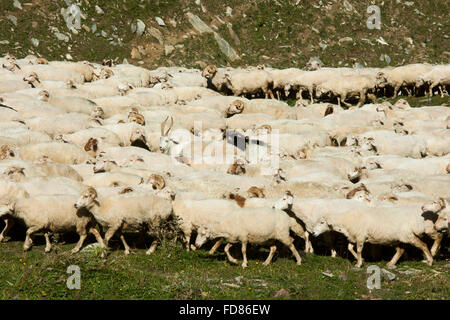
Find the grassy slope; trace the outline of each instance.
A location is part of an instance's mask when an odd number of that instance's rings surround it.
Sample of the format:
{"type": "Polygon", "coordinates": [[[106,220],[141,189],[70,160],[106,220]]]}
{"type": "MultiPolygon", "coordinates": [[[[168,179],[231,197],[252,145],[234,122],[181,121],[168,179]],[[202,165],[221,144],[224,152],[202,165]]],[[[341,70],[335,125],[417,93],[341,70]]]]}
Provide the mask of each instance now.
{"type": "Polygon", "coordinates": [[[355,62],[372,66],[385,66],[385,62],[379,59],[381,54],[388,54],[392,61],[391,65],[420,62],[448,63],[450,56],[443,52],[450,51],[448,37],[450,25],[447,15],[450,9],[450,3],[444,0],[428,1],[415,1],[413,6],[408,6],[395,0],[370,1],[381,6],[382,30],[369,30],[366,26],[368,2],[349,0],[355,9],[352,13],[344,10],[341,1],[333,0],[322,2],[331,5],[319,7],[316,2],[300,1],[296,6],[294,0],[265,1],[222,1],[202,0],[206,13],[192,1],[160,0],[158,5],[156,1],[121,0],[117,1],[99,0],[80,0],[81,8],[88,18],[81,21],[87,26],[97,25],[97,35],[82,29],[77,36],[69,32],[59,11],[67,6],[63,0],[52,1],[32,0],[20,10],[12,6],[13,0],[6,0],[0,2],[0,11],[5,13],[0,17],[0,41],[8,40],[11,44],[0,46],[0,55],[9,52],[21,57],[33,53],[51,59],[62,59],[68,52],[77,60],[100,61],[104,58],[126,58],[134,64],[140,61],[130,59],[131,48],[141,46],[143,66],[153,67],[172,64],[198,67],[204,63],[214,63],[220,65],[255,65],[263,63],[275,67],[303,66],[313,56],[319,56],[327,66],[350,66],[355,62]],[[242,59],[231,63],[220,51],[211,35],[187,34],[193,30],[185,15],[188,10],[197,14],[209,25],[216,25],[220,34],[235,48],[242,59]],[[164,47],[153,37],[147,33],[140,37],[130,32],[130,23],[139,18],[149,27],[155,27],[161,31],[164,37],[164,45],[183,45],[168,56],[164,56],[164,47]],[[59,31],[72,35],[69,43],[58,41],[50,31],[49,26],[57,27],[59,31]],[[113,46],[108,43],[113,34],[121,38],[125,46],[113,46]],[[221,24],[216,17],[230,24],[241,42],[234,41],[226,24],[221,24]],[[11,13],[19,19],[17,28],[6,18],[11,13]],[[160,28],[155,20],[156,16],[162,17],[168,26],[160,28]],[[353,42],[339,45],[338,40],[344,37],[353,37],[353,42]],[[104,10],[105,15],[98,15],[93,7],[97,4],[104,10]],[[31,36],[40,40],[38,48],[31,46],[31,36]],[[374,40],[381,36],[388,42],[388,46],[382,45],[374,40]],[[233,15],[229,17],[225,15],[227,5],[233,8],[233,15]],[[106,39],[99,34],[103,29],[108,34],[106,39]],[[318,45],[322,42],[329,46],[323,50],[318,45]],[[176,28],[169,23],[170,18],[177,22],[176,28]],[[408,44],[406,37],[412,37],[413,45],[408,44]],[[406,55],[405,48],[410,51],[406,55]]]}
{"type": "MultiPolygon", "coordinates": [[[[144,249],[134,249],[129,257],[125,257],[120,247],[104,259],[94,253],[80,253],[72,256],[69,251],[75,244],[56,245],[53,252],[49,254],[44,254],[41,235],[32,251],[22,253],[22,241],[16,241],[0,244],[0,299],[272,299],[275,292],[283,288],[290,292],[290,299],[449,299],[450,274],[448,248],[444,249],[440,258],[431,268],[416,259],[409,258],[400,262],[397,269],[391,270],[398,277],[392,282],[382,281],[380,290],[368,290],[366,286],[367,277],[366,268],[374,262],[368,262],[359,270],[354,270],[351,260],[310,254],[303,255],[303,266],[296,266],[290,254],[281,253],[275,256],[275,263],[265,268],[261,263],[267,254],[267,250],[258,251],[254,249],[248,250],[249,266],[246,270],[228,263],[222,250],[213,256],[209,256],[206,251],[189,252],[167,245],[161,247],[151,256],[147,256],[144,249]],[[67,290],[66,281],[69,276],[66,272],[68,266],[73,264],[81,266],[81,290],[67,290]],[[332,278],[323,275],[322,271],[333,274],[332,278]],[[414,274],[402,274],[406,270],[413,270],[414,274]]],[[[238,245],[233,254],[241,260],[238,245]]],[[[386,261],[374,263],[383,268],[386,261]]]]}

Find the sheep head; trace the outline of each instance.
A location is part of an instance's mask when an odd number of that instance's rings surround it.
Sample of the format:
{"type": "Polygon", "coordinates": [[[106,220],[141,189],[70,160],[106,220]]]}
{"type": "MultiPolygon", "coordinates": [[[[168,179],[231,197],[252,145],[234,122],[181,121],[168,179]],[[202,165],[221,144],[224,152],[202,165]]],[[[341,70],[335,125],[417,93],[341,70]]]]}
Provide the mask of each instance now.
{"type": "Polygon", "coordinates": [[[293,205],[294,199],[294,197],[292,193],[288,190],[283,194],[282,198],[276,201],[273,206],[274,209],[283,210],[291,210],[293,205]]]}
{"type": "Polygon", "coordinates": [[[321,235],[321,234],[331,230],[333,230],[333,229],[332,225],[328,222],[326,218],[321,218],[317,224],[314,226],[312,234],[316,237],[321,235]]]}
{"type": "Polygon", "coordinates": [[[98,118],[103,119],[105,115],[103,108],[97,106],[97,107],[94,108],[91,112],[90,116],[94,118],[98,118]]]}
{"type": "Polygon", "coordinates": [[[362,202],[370,203],[372,201],[372,197],[370,192],[363,183],[349,192],[348,192],[346,196],[346,199],[353,199],[362,202]]]}
{"type": "Polygon", "coordinates": [[[116,162],[113,160],[103,159],[99,159],[95,164],[93,168],[94,173],[98,173],[107,172],[111,171],[113,168],[118,166],[116,162]]]}
{"type": "Polygon", "coordinates": [[[163,190],[166,185],[165,180],[161,175],[157,174],[152,174],[147,181],[147,184],[150,184],[154,190],[163,190]]]}
{"type": "Polygon", "coordinates": [[[50,93],[46,90],[41,90],[38,94],[38,98],[39,100],[47,102],[48,101],[50,97],[50,93]]]}
{"type": "Polygon", "coordinates": [[[211,78],[215,77],[214,76],[217,72],[217,67],[214,65],[209,65],[203,70],[202,75],[202,77],[211,78]]]}
{"type": "Polygon", "coordinates": [[[23,81],[28,82],[33,88],[37,87],[35,85],[36,81],[37,83],[41,83],[40,82],[38,75],[34,72],[31,72],[31,73],[27,75],[27,76],[23,78],[23,81]]]}
{"type": "Polygon", "coordinates": [[[134,130],[133,130],[130,136],[130,142],[133,143],[137,141],[141,141],[145,143],[146,141],[145,132],[143,128],[142,127],[138,127],[134,130]]]}
{"type": "Polygon", "coordinates": [[[376,76],[376,86],[380,88],[381,88],[385,87],[388,83],[387,77],[385,73],[383,72],[378,72],[376,76]]]}
{"type": "Polygon", "coordinates": [[[244,108],[244,102],[241,100],[235,100],[227,107],[226,112],[226,117],[228,118],[235,114],[239,114],[243,112],[244,108]]]}
{"type": "Polygon", "coordinates": [[[404,99],[400,99],[393,105],[394,109],[407,110],[411,109],[411,107],[409,103],[404,99]]]}
{"type": "Polygon", "coordinates": [[[265,198],[264,190],[265,189],[261,188],[255,186],[251,186],[247,191],[247,194],[249,198],[265,198]]]}
{"type": "Polygon", "coordinates": [[[93,153],[95,157],[96,152],[97,154],[98,148],[98,141],[96,138],[92,138],[92,136],[87,142],[84,147],[84,150],[89,153],[91,153],[89,154],[93,153]]]}
{"type": "Polygon", "coordinates": [[[25,168],[24,168],[12,166],[10,167],[8,167],[3,173],[3,175],[7,176],[9,180],[17,182],[23,181],[25,177],[25,173],[24,172],[25,168]]]}
{"type": "Polygon", "coordinates": [[[120,194],[124,194],[129,193],[134,191],[134,189],[130,187],[126,187],[122,189],[117,193],[120,194]]]}
{"type": "Polygon", "coordinates": [[[0,160],[3,160],[16,157],[16,153],[12,147],[8,145],[2,145],[0,148],[0,160]]]}
{"type": "Polygon", "coordinates": [[[246,171],[245,168],[244,164],[240,161],[237,160],[228,168],[227,173],[227,174],[240,175],[245,174],[246,171]]]}
{"type": "Polygon", "coordinates": [[[170,188],[168,187],[165,188],[161,190],[157,190],[155,193],[156,195],[160,197],[171,201],[175,200],[176,194],[176,192],[170,188]]]}
{"type": "Polygon", "coordinates": [[[138,113],[134,113],[130,112],[128,116],[128,120],[131,122],[134,122],[140,125],[145,126],[145,117],[143,115],[138,113]]]}
{"type": "Polygon", "coordinates": [[[89,210],[96,205],[100,205],[99,204],[97,200],[97,191],[92,187],[88,187],[81,195],[80,197],[74,205],[75,209],[80,209],[84,208],[88,210],[89,210]]]}
{"type": "Polygon", "coordinates": [[[324,113],[324,117],[325,117],[330,114],[333,114],[334,112],[334,106],[330,104],[331,105],[328,105],[324,113]]]}
{"type": "Polygon", "coordinates": [[[422,217],[426,220],[430,220],[433,222],[434,228],[436,231],[444,233],[448,232],[449,222],[448,203],[444,198],[439,198],[432,201],[426,202],[421,208],[423,212],[422,217]]]}
{"type": "Polygon", "coordinates": [[[77,88],[74,82],[72,81],[74,80],[67,80],[65,84],[66,88],[69,89],[75,89],[77,88]]]}
{"type": "Polygon", "coordinates": [[[165,120],[161,123],[161,130],[160,147],[160,151],[164,153],[168,153],[173,142],[168,135],[173,125],[173,118],[174,117],[170,116],[170,120],[171,122],[169,128],[165,132],[165,128],[168,118],[169,120],[169,116],[167,116],[165,120]]]}

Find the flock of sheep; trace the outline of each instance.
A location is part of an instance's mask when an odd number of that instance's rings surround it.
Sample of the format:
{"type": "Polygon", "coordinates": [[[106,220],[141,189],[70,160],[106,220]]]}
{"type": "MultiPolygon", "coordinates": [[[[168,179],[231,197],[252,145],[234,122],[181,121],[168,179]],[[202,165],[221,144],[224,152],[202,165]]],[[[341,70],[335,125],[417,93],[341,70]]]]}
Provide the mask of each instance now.
{"type": "Polygon", "coordinates": [[[199,248],[208,240],[217,240],[209,253],[215,252],[225,240],[225,252],[230,262],[238,262],[230,253],[230,246],[240,242],[243,258],[242,267],[247,267],[247,244],[270,245],[270,253],[263,265],[270,264],[279,242],[289,248],[300,266],[301,258],[294,244],[296,236],[304,240],[306,252],[312,253],[319,242],[328,246],[332,256],[336,256],[338,233],[347,237],[349,251],[355,258],[357,268],[363,264],[362,250],[365,243],[380,244],[395,247],[396,251],[388,265],[395,265],[409,245],[419,248],[430,266],[448,230],[450,189],[450,108],[443,106],[412,108],[403,98],[394,103],[364,104],[384,94],[446,94],[450,84],[450,65],[416,64],[393,68],[313,68],[307,71],[294,68],[279,70],[261,66],[235,69],[209,66],[203,70],[163,67],[153,70],[106,60],[102,63],[49,61],[31,56],[21,59],[6,54],[0,61],[0,216],[6,224],[0,236],[2,242],[16,221],[22,221],[27,229],[23,248],[28,251],[33,243],[32,234],[43,231],[46,241],[45,253],[51,250],[50,234],[76,231],[81,237],[72,252],[78,252],[91,232],[101,247],[106,249],[113,235],[119,236],[127,255],[131,252],[122,231],[135,230],[154,238],[146,254],[153,253],[159,243],[154,231],[164,227],[164,222],[174,220],[182,232],[187,251],[199,248]],[[279,98],[298,98],[295,106],[291,107],[279,98]],[[426,243],[427,237],[434,241],[430,250],[426,243]],[[345,100],[357,102],[355,107],[345,100]]]}

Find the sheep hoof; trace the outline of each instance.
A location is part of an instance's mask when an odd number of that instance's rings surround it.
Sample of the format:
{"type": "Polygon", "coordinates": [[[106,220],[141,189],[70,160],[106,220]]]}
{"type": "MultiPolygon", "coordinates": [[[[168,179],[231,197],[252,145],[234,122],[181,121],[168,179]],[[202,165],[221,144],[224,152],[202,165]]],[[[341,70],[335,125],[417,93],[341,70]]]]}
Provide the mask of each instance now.
{"type": "Polygon", "coordinates": [[[124,253],[127,257],[130,253],[130,251],[129,250],[125,250],[124,253]]]}
{"type": "Polygon", "coordinates": [[[248,267],[249,266],[245,263],[243,263],[242,265],[242,269],[243,267],[244,269],[248,267]]]}
{"type": "Polygon", "coordinates": [[[79,249],[77,248],[75,248],[71,250],[71,253],[74,254],[79,252],[79,249]]]}
{"type": "Polygon", "coordinates": [[[31,246],[24,246],[23,249],[23,251],[29,251],[31,248],[31,246]]]}
{"type": "Polygon", "coordinates": [[[264,266],[268,266],[269,264],[269,262],[263,262],[262,265],[264,266]]]}
{"type": "Polygon", "coordinates": [[[196,247],[195,246],[191,244],[190,247],[190,248],[192,251],[196,251],[196,247]]]}
{"type": "Polygon", "coordinates": [[[52,250],[49,248],[45,248],[44,252],[47,253],[48,253],[52,250]]]}

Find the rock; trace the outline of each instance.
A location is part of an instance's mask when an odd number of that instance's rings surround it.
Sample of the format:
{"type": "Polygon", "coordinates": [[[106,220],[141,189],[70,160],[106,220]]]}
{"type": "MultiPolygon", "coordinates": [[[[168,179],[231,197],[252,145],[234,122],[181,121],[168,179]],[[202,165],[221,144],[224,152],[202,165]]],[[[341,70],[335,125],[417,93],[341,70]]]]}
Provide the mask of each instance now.
{"type": "Polygon", "coordinates": [[[314,27],[311,27],[311,30],[318,34],[320,33],[319,30],[314,27]]]}
{"type": "Polygon", "coordinates": [[[391,272],[386,270],[387,269],[382,268],[381,271],[382,278],[386,281],[392,281],[396,279],[396,275],[395,274],[391,272]]]}
{"type": "Polygon", "coordinates": [[[173,19],[169,19],[169,23],[174,27],[178,26],[177,25],[177,22],[173,19]]]}
{"type": "Polygon", "coordinates": [[[133,33],[135,33],[137,28],[136,29],[136,24],[135,23],[131,23],[130,26],[132,34],[133,33]]]}
{"type": "Polygon", "coordinates": [[[235,281],[239,283],[240,284],[241,283],[243,278],[245,277],[241,276],[237,276],[239,277],[235,277],[235,281]]]}
{"type": "Polygon", "coordinates": [[[450,269],[450,263],[448,263],[444,265],[444,268],[449,269],[450,269]]]}
{"type": "Polygon", "coordinates": [[[95,33],[97,31],[97,27],[96,24],[93,24],[91,28],[92,33],[95,33]]]}
{"type": "Polygon", "coordinates": [[[87,253],[94,252],[100,250],[101,250],[100,244],[98,243],[92,243],[83,248],[80,252],[87,253]]]}
{"type": "Polygon", "coordinates": [[[69,41],[69,37],[68,36],[64,34],[59,32],[55,32],[54,34],[56,38],[60,41],[64,41],[67,42],[69,41]]]}
{"type": "Polygon", "coordinates": [[[321,42],[320,44],[319,42],[319,47],[323,50],[324,50],[329,46],[326,44],[321,42]]]}
{"type": "Polygon", "coordinates": [[[136,59],[138,60],[142,59],[142,57],[138,49],[137,48],[133,48],[131,51],[131,57],[132,59],[136,59]]]}
{"type": "Polygon", "coordinates": [[[19,9],[22,10],[22,6],[20,2],[18,0],[14,0],[13,5],[14,7],[19,9]]]}
{"type": "Polygon", "coordinates": [[[290,297],[290,295],[288,291],[282,288],[283,289],[281,289],[275,293],[273,297],[276,298],[282,297],[286,297],[286,298],[290,297]]]}
{"type": "Polygon", "coordinates": [[[387,55],[385,53],[384,58],[385,62],[388,64],[390,64],[391,60],[391,58],[387,55]]]}
{"type": "Polygon", "coordinates": [[[220,49],[227,57],[229,59],[232,61],[239,59],[241,59],[240,58],[235,51],[229,44],[228,42],[221,37],[218,33],[214,32],[214,37],[219,46],[220,49]]]}
{"type": "Polygon", "coordinates": [[[8,45],[9,43],[9,41],[7,40],[2,40],[1,42],[0,40],[0,45],[8,45]]]}
{"type": "Polygon", "coordinates": [[[165,50],[165,54],[166,56],[171,54],[175,49],[173,45],[165,45],[164,50],[165,50]]]}
{"type": "Polygon", "coordinates": [[[210,27],[203,22],[197,15],[190,13],[192,12],[187,12],[186,14],[188,18],[189,21],[192,25],[200,34],[205,33],[212,33],[213,31],[210,27]]]}
{"type": "Polygon", "coordinates": [[[343,3],[344,8],[346,11],[350,11],[349,12],[354,10],[353,6],[346,0],[344,0],[343,3]]]}
{"type": "Polygon", "coordinates": [[[163,45],[164,41],[164,39],[162,33],[157,29],[153,27],[150,27],[147,31],[147,33],[156,38],[161,45],[163,45]]]}
{"type": "Polygon", "coordinates": [[[322,272],[322,276],[323,275],[330,278],[331,278],[335,276],[331,274],[326,272],[322,272]]]}
{"type": "Polygon", "coordinates": [[[101,32],[101,36],[105,38],[107,38],[107,34],[103,29],[101,32]]]}
{"type": "Polygon", "coordinates": [[[347,42],[353,42],[353,39],[350,37],[346,37],[342,38],[338,40],[339,44],[347,42]]]}
{"type": "Polygon", "coordinates": [[[73,60],[73,57],[69,54],[67,53],[65,56],[67,60],[73,60]]]}
{"type": "Polygon", "coordinates": [[[17,26],[17,19],[16,17],[12,15],[8,15],[7,18],[9,20],[15,25],[13,26],[17,26]]]}
{"type": "Polygon", "coordinates": [[[137,19],[136,24],[136,31],[137,35],[141,36],[142,35],[144,34],[146,27],[146,25],[139,19],[137,19]]]}
{"type": "Polygon", "coordinates": [[[228,6],[227,5],[226,12],[226,16],[230,16],[231,18],[232,14],[232,8],[228,6]]]}
{"type": "Polygon", "coordinates": [[[158,25],[162,26],[166,26],[166,25],[163,20],[163,19],[159,17],[155,17],[155,19],[158,24],[158,25]]]}
{"type": "Polygon", "coordinates": [[[90,32],[91,30],[89,27],[83,24],[82,27],[86,32],[90,32]]]}
{"type": "Polygon", "coordinates": [[[32,38],[30,39],[32,44],[33,44],[34,47],[38,47],[39,43],[39,40],[34,38],[32,38]]]}
{"type": "Polygon", "coordinates": [[[397,266],[395,265],[391,265],[387,267],[388,269],[392,270],[397,269],[397,266]]]}
{"type": "Polygon", "coordinates": [[[96,13],[100,15],[103,15],[104,13],[104,11],[97,5],[96,4],[95,9],[96,13]]]}
{"type": "Polygon", "coordinates": [[[380,37],[376,39],[377,42],[383,45],[389,45],[384,39],[384,38],[380,36],[380,37]]]}

